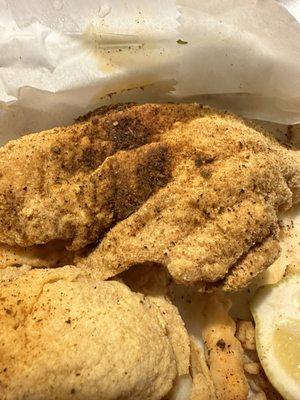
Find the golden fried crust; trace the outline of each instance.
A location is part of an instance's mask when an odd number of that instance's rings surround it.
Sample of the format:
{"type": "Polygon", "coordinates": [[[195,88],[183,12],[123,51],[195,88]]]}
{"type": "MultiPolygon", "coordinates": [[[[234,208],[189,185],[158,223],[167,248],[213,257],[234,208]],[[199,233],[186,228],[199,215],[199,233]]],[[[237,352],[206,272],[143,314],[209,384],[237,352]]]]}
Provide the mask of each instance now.
{"type": "Polygon", "coordinates": [[[206,363],[204,353],[202,349],[195,338],[191,337],[191,362],[192,388],[190,395],[189,400],[217,400],[215,392],[214,386],[210,372],[208,367],[206,363]]]}
{"type": "Polygon", "coordinates": [[[208,363],[209,369],[214,385],[217,400],[246,400],[248,396],[249,388],[243,367],[243,350],[241,344],[235,336],[235,324],[228,314],[228,310],[230,306],[226,299],[221,298],[215,294],[207,296],[204,311],[204,317],[202,331],[202,336],[204,341],[206,358],[208,363]]]}
{"type": "Polygon", "coordinates": [[[278,256],[278,213],[287,209],[300,198],[300,154],[282,146],[263,132],[239,118],[195,105],[157,105],[149,104],[138,106],[128,104],[99,109],[78,121],[75,125],[27,136],[4,147],[0,152],[0,241],[10,245],[29,246],[58,239],[63,240],[71,251],[81,249],[90,243],[100,243],[89,256],[80,259],[80,264],[97,270],[103,279],[111,277],[138,263],[155,262],[167,267],[174,279],[181,283],[218,282],[231,291],[245,285],[260,271],[270,265],[274,258],[268,256],[273,248],[278,256]]]}
{"type": "MultiPolygon", "coordinates": [[[[173,347],[174,340],[169,335],[168,330],[171,325],[171,320],[183,328],[183,324],[178,314],[169,305],[167,323],[159,306],[143,295],[131,292],[124,284],[114,281],[98,281],[86,275],[83,271],[75,267],[66,267],[53,270],[28,270],[21,268],[9,268],[0,272],[0,290],[1,294],[0,309],[0,400],[9,400],[34,398],[53,399],[160,399],[170,390],[181,366],[177,364],[177,359],[182,360],[182,354],[177,354],[179,348],[173,347]]],[[[187,333],[177,330],[178,340],[187,338],[187,333]]]]}
{"type": "MultiPolygon", "coordinates": [[[[248,126],[241,120],[231,116],[221,115],[212,111],[205,115],[185,123],[178,123],[169,131],[161,135],[160,144],[166,146],[172,159],[172,180],[151,196],[139,209],[126,219],[121,221],[109,231],[97,248],[85,259],[80,260],[82,264],[97,269],[104,279],[115,275],[134,264],[151,261],[166,266],[176,282],[188,284],[199,282],[219,282],[227,290],[235,290],[248,284],[251,279],[269,265],[279,256],[278,236],[278,213],[290,207],[298,198],[300,170],[299,153],[288,150],[267,136],[248,126]]],[[[134,153],[128,155],[134,159],[134,153]]]]}
{"type": "Polygon", "coordinates": [[[280,249],[279,242],[272,236],[265,239],[265,241],[250,249],[243,259],[239,260],[238,265],[231,268],[227,276],[223,279],[222,279],[218,285],[225,291],[235,291],[247,286],[253,278],[263,271],[279,257],[280,253],[280,249]]]}
{"type": "Polygon", "coordinates": [[[167,296],[168,286],[167,288],[168,278],[166,270],[158,265],[147,263],[143,265],[138,265],[126,271],[118,277],[132,290],[146,295],[149,300],[157,306],[163,315],[165,322],[166,322],[170,340],[175,351],[178,373],[179,376],[189,374],[190,341],[184,325],[177,309],[171,302],[167,296]]]}
{"type": "Polygon", "coordinates": [[[140,106],[125,105],[100,109],[72,126],[57,128],[37,134],[28,135],[18,140],[10,142],[0,150],[0,242],[12,245],[29,246],[39,243],[46,243],[51,240],[60,239],[68,241],[71,248],[78,249],[98,239],[104,231],[114,225],[117,220],[124,218],[134,211],[154,192],[166,184],[170,177],[168,150],[163,144],[151,144],[160,133],[166,131],[177,120],[184,121],[202,113],[201,108],[190,105],[148,105],[140,106]],[[145,150],[134,152],[131,164],[127,152],[145,145],[145,150]]]}
{"type": "Polygon", "coordinates": [[[255,339],[255,328],[252,321],[239,320],[236,325],[236,336],[243,348],[244,354],[243,358],[244,358],[243,365],[248,382],[252,391],[251,400],[283,400],[282,397],[270,383],[262,367],[259,360],[256,348],[255,339]]]}

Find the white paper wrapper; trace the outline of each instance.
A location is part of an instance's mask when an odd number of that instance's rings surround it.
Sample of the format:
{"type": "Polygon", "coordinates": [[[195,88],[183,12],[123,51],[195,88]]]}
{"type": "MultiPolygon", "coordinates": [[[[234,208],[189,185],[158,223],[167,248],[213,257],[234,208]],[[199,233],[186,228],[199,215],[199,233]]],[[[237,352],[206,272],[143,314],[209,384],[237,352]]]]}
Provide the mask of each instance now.
{"type": "Polygon", "coordinates": [[[190,44],[180,64],[180,70],[176,94],[230,109],[247,117],[262,119],[285,123],[294,123],[299,120],[300,102],[299,92],[300,76],[300,24],[276,2],[272,0],[239,2],[235,0],[202,2],[199,8],[199,0],[180,0],[182,5],[180,23],[180,32],[190,44]]]}
{"type": "MultiPolygon", "coordinates": [[[[61,124],[69,123],[77,116],[104,103],[133,100],[140,101],[198,101],[229,109],[248,117],[289,124],[298,123],[300,118],[300,23],[275,0],[244,0],[240,2],[233,0],[164,0],[140,1],[107,0],[103,1],[89,0],[30,0],[23,2],[16,0],[0,0],[0,133],[1,143],[26,132],[39,130],[61,124]]],[[[285,0],[284,4],[297,17],[299,10],[299,2],[285,0]]]]}

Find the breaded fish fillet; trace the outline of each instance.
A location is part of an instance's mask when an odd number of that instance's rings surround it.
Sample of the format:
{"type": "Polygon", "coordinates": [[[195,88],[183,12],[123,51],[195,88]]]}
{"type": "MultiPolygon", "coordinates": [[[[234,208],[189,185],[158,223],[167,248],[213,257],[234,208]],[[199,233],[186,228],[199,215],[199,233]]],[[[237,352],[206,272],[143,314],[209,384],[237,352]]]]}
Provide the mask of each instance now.
{"type": "Polygon", "coordinates": [[[159,134],[172,126],[175,121],[183,121],[201,114],[201,108],[192,106],[139,106],[124,105],[109,108],[92,113],[83,121],[68,127],[62,127],[39,133],[26,136],[18,140],[10,142],[0,150],[0,242],[12,245],[28,246],[45,243],[55,239],[64,240],[70,249],[77,250],[99,239],[104,232],[136,210],[154,192],[167,184],[171,171],[168,167],[171,158],[167,154],[166,146],[154,143],[159,134]]]}
{"type": "Polygon", "coordinates": [[[0,150],[0,242],[11,245],[30,246],[61,239],[69,250],[79,250],[91,243],[98,245],[88,257],[77,258],[81,265],[96,269],[104,280],[140,263],[153,262],[166,266],[175,280],[187,284],[198,283],[222,285],[226,290],[234,290],[246,285],[256,275],[271,264],[278,256],[278,215],[299,200],[300,184],[300,153],[286,148],[259,129],[234,116],[208,109],[195,104],[139,105],[130,104],[97,110],[71,126],[30,135],[10,143],[0,150]]]}
{"type": "Polygon", "coordinates": [[[166,395],[172,387],[176,377],[189,371],[189,338],[176,308],[161,298],[159,306],[146,296],[132,292],[122,283],[115,281],[100,281],[74,266],[54,269],[43,269],[9,268],[0,271],[0,400],[45,399],[76,399],[103,400],[124,399],[133,400],[160,399],[166,395]]]}

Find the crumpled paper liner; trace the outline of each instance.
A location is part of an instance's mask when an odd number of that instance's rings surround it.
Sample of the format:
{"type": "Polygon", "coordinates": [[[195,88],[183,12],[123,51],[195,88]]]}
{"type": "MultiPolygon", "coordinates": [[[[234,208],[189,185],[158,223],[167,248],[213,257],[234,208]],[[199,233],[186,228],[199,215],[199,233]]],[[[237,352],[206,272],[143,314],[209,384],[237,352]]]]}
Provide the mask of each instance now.
{"type": "MultiPolygon", "coordinates": [[[[75,117],[102,104],[135,99],[140,102],[151,101],[197,101],[228,109],[247,117],[287,124],[300,122],[300,24],[287,10],[274,0],[238,2],[234,0],[170,0],[136,1],[108,0],[100,2],[93,0],[53,0],[49,1],[30,0],[23,2],[16,0],[0,0],[0,137],[2,143],[21,134],[72,122],[75,117]]],[[[297,12],[297,1],[282,1],[290,11],[297,12]]]]}

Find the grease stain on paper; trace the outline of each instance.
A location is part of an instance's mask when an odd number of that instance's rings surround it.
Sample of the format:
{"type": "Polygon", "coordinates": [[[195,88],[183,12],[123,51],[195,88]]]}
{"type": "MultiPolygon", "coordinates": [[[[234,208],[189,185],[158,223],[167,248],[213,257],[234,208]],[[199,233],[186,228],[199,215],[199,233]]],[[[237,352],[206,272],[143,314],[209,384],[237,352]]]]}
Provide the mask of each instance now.
{"type": "Polygon", "coordinates": [[[147,70],[152,74],[155,69],[159,66],[170,64],[179,50],[176,41],[170,35],[159,28],[157,28],[156,23],[151,20],[152,16],[147,17],[148,14],[138,9],[130,13],[125,10],[121,17],[123,20],[120,26],[115,24],[116,9],[114,11],[112,4],[104,0],[100,3],[97,11],[84,30],[82,36],[83,45],[96,62],[101,72],[106,73],[112,73],[128,71],[136,71],[147,70]]]}
{"type": "Polygon", "coordinates": [[[88,24],[81,37],[82,44],[96,65],[103,76],[108,75],[107,79],[103,79],[99,88],[99,92],[93,97],[93,102],[102,103],[107,96],[116,100],[123,100],[132,95],[142,98],[148,96],[152,98],[153,87],[157,88],[156,84],[161,85],[164,95],[170,91],[174,90],[173,78],[172,74],[175,70],[174,63],[174,53],[179,50],[176,42],[152,27],[143,25],[145,18],[140,11],[137,19],[134,15],[127,29],[117,28],[110,22],[111,14],[108,19],[104,19],[112,10],[104,7],[103,2],[96,17],[88,24]],[[168,83],[164,83],[167,79],[168,83]]]}
{"type": "MultiPolygon", "coordinates": [[[[144,49],[145,44],[141,42],[137,35],[119,34],[103,32],[100,26],[94,23],[90,23],[83,34],[83,42],[85,47],[90,51],[92,56],[96,61],[99,67],[99,69],[105,73],[112,73],[117,71],[121,68],[126,68],[132,65],[133,57],[138,55],[139,51],[144,49]]],[[[146,56],[145,52],[142,56],[146,56]]]]}
{"type": "Polygon", "coordinates": [[[179,50],[173,48],[178,46],[176,42],[170,44],[170,40],[156,36],[151,32],[147,32],[143,29],[141,35],[137,29],[134,34],[120,33],[115,33],[109,32],[109,28],[105,26],[104,19],[90,23],[84,31],[82,37],[84,47],[88,50],[94,60],[96,61],[99,68],[103,73],[114,73],[120,71],[139,71],[142,69],[147,70],[152,73],[154,69],[167,63],[174,57],[174,53],[179,50]]]}

